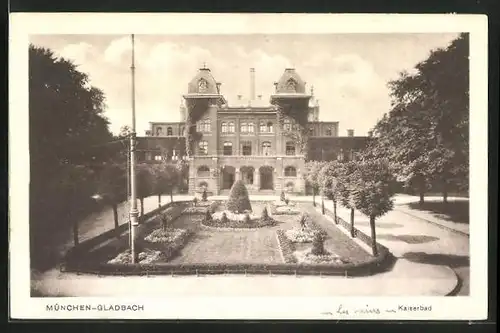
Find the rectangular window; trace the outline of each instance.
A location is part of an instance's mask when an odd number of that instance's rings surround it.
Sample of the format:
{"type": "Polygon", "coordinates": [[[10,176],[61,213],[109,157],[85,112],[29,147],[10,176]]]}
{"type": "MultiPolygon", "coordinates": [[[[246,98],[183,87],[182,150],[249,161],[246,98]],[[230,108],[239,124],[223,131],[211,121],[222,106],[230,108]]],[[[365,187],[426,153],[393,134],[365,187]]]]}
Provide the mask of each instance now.
{"type": "Polygon", "coordinates": [[[252,155],[252,149],[251,142],[247,141],[246,141],[242,143],[242,155],[247,156],[252,155]]]}
{"type": "Polygon", "coordinates": [[[230,142],[225,142],[223,148],[223,155],[230,156],[228,155],[232,155],[232,143],[230,142]]]}

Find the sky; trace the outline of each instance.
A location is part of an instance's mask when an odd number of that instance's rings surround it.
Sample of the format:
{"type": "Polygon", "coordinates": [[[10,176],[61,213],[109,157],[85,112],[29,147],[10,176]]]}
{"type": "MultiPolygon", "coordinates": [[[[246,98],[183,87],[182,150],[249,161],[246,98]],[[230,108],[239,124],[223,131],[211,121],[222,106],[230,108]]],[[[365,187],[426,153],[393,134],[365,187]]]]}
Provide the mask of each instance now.
{"type": "MultiPolygon", "coordinates": [[[[320,121],[339,121],[340,135],[346,135],[347,129],[354,129],[356,135],[365,135],[390,108],[390,98],[387,83],[397,78],[401,71],[411,71],[417,63],[427,58],[431,50],[449,45],[459,35],[442,33],[412,34],[320,34],[288,35],[284,34],[264,35],[135,35],[136,94],[137,135],[143,135],[149,127],[149,122],[160,122],[179,121],[179,108],[183,94],[187,93],[187,84],[204,64],[210,68],[215,79],[222,83],[221,92],[231,105],[236,105],[238,94],[244,100],[248,98],[250,90],[250,67],[255,68],[256,95],[262,95],[263,100],[268,100],[274,89],[273,83],[278,81],[285,68],[293,67],[307,84],[307,92],[314,85],[314,94],[320,104],[320,121]]],[[[131,39],[129,35],[32,35],[30,41],[33,45],[49,48],[58,56],[73,61],[81,71],[89,74],[90,84],[102,90],[106,97],[105,116],[110,120],[110,130],[116,134],[122,126],[131,124],[131,39]]]]}

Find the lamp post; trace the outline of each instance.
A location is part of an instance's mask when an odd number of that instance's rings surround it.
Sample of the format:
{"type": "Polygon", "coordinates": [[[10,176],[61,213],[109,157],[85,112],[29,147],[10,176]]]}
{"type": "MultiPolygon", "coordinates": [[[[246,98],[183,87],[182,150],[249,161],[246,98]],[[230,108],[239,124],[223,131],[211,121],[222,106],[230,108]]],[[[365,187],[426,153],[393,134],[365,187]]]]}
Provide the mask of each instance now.
{"type": "Polygon", "coordinates": [[[130,220],[131,228],[130,226],[131,238],[131,259],[134,264],[138,262],[138,255],[136,247],[136,233],[138,225],[137,195],[136,190],[136,176],[135,169],[136,159],[135,161],[136,131],[135,106],[135,55],[134,34],[131,35],[132,49],[131,76],[132,80],[131,84],[132,90],[132,123],[130,137],[130,189],[131,193],[130,200],[130,220]]]}

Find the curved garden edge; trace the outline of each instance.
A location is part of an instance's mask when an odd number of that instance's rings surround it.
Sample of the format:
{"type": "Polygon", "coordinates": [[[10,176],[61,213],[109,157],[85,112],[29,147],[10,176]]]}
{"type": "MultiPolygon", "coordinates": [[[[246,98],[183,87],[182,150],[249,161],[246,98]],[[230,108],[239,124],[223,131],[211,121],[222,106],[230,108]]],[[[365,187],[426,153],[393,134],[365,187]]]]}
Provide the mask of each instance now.
{"type": "Polygon", "coordinates": [[[459,275],[458,275],[454,269],[449,266],[443,266],[450,270],[455,277],[456,281],[454,288],[453,288],[447,293],[443,296],[456,296],[462,287],[463,282],[459,275]]]}

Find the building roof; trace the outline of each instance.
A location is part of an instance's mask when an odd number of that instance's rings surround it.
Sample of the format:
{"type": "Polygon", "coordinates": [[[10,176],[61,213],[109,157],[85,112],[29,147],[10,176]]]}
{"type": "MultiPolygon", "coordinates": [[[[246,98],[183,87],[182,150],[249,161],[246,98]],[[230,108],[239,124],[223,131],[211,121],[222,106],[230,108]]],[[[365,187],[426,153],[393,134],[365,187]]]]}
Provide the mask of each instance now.
{"type": "Polygon", "coordinates": [[[199,69],[198,73],[196,75],[188,84],[188,94],[195,94],[214,95],[218,95],[220,94],[218,85],[209,68],[204,67],[199,69]]]}
{"type": "Polygon", "coordinates": [[[287,68],[284,72],[279,80],[276,85],[276,94],[306,94],[305,87],[305,83],[298,74],[294,68],[287,68]]]}

